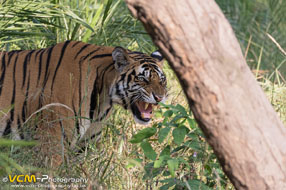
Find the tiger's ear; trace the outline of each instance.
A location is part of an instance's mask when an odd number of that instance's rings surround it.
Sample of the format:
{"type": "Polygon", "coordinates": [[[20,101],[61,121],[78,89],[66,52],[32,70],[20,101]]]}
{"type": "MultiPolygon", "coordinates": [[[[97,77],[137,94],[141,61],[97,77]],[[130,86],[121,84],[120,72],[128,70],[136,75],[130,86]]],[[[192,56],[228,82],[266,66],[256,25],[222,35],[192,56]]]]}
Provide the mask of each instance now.
{"type": "Polygon", "coordinates": [[[152,54],[151,52],[151,57],[155,58],[156,59],[161,62],[163,60],[163,56],[162,55],[159,51],[160,50],[158,50],[154,51],[152,54]]]}
{"type": "Polygon", "coordinates": [[[161,53],[157,50],[155,51],[152,53],[151,52],[151,57],[155,58],[156,60],[157,58],[158,63],[157,61],[157,65],[161,66],[162,68],[163,66],[163,61],[164,59],[161,53]]]}
{"type": "Polygon", "coordinates": [[[129,63],[129,57],[127,51],[123,48],[118,46],[117,48],[116,46],[112,52],[112,57],[115,64],[115,69],[116,69],[120,72],[122,72],[125,66],[126,67],[129,63]]]}

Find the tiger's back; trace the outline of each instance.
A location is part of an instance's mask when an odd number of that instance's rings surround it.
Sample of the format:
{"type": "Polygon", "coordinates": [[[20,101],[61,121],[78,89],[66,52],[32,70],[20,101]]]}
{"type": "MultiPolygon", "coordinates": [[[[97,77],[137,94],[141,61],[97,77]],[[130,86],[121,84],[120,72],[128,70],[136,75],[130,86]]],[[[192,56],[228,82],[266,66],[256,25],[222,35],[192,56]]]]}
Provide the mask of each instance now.
{"type": "MultiPolygon", "coordinates": [[[[73,116],[77,113],[82,103],[83,94],[86,87],[82,86],[82,81],[86,79],[88,67],[86,61],[99,58],[99,65],[103,68],[108,64],[112,64],[112,60],[111,56],[112,48],[106,47],[100,47],[89,44],[85,44],[80,42],[72,42],[68,41],[46,49],[5,52],[1,52],[1,58],[0,101],[0,107],[2,111],[1,125],[0,132],[4,135],[8,135],[12,132],[15,139],[24,138],[19,132],[18,127],[22,125],[28,117],[46,105],[59,103],[58,107],[55,105],[52,111],[56,112],[60,109],[66,117],[73,116]],[[69,108],[62,108],[60,104],[67,106],[69,108]],[[74,113],[69,110],[72,109],[74,113]]],[[[51,116],[45,117],[51,121],[57,119],[56,114],[45,112],[51,116]]],[[[90,73],[89,77],[96,78],[96,73],[90,73]]],[[[102,72],[99,67],[97,72],[102,72]]],[[[94,64],[91,66],[95,67],[98,65],[94,64]]]]}

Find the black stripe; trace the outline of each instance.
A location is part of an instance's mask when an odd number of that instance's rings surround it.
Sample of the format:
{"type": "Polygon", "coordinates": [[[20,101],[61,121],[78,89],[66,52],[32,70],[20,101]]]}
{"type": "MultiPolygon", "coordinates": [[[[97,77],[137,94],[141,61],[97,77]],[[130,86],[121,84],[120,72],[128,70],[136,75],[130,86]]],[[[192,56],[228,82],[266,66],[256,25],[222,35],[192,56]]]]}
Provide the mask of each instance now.
{"type": "Polygon", "coordinates": [[[23,75],[22,90],[25,84],[26,78],[27,66],[29,62],[30,64],[30,60],[31,54],[36,50],[33,50],[28,53],[27,54],[25,57],[24,63],[23,66],[23,75]]]}
{"type": "Polygon", "coordinates": [[[18,131],[21,139],[23,140],[24,138],[23,129],[21,127],[21,123],[19,118],[18,116],[17,121],[18,131]]]}
{"type": "MultiPolygon", "coordinates": [[[[132,93],[138,91],[138,90],[140,87],[139,88],[128,90],[128,92],[132,93]]],[[[134,85],[133,88],[135,87],[134,85]]]]}
{"type": "Polygon", "coordinates": [[[129,74],[127,78],[127,90],[129,88],[129,84],[132,79],[132,74],[129,74]]]}
{"type": "Polygon", "coordinates": [[[119,88],[119,84],[116,84],[116,96],[117,94],[120,98],[122,102],[124,108],[127,109],[126,101],[123,94],[122,95],[119,88]]]}
{"type": "Polygon", "coordinates": [[[12,116],[11,114],[10,118],[7,123],[4,131],[3,136],[6,136],[10,134],[11,132],[11,120],[13,120],[14,116],[14,109],[13,111],[14,107],[11,111],[12,116]]]}
{"type": "Polygon", "coordinates": [[[27,102],[29,94],[30,80],[30,73],[29,71],[28,82],[26,90],[25,98],[22,108],[22,121],[25,121],[26,119],[27,106],[27,102]]]}
{"type": "Polygon", "coordinates": [[[45,74],[44,79],[42,84],[41,93],[39,97],[39,103],[38,108],[39,110],[42,106],[42,95],[44,91],[48,80],[49,74],[50,74],[48,70],[50,62],[51,56],[54,46],[52,48],[51,46],[48,50],[47,48],[48,53],[46,63],[45,74]]]}
{"type": "Polygon", "coordinates": [[[47,74],[47,75],[42,84],[41,92],[39,98],[39,102],[38,109],[40,109],[41,108],[43,103],[42,104],[43,98],[43,93],[45,89],[47,83],[50,73],[49,71],[47,74]]]}
{"type": "Polygon", "coordinates": [[[135,99],[135,97],[136,99],[139,94],[140,93],[138,93],[136,93],[130,97],[131,101],[135,99]]]}
{"type": "Polygon", "coordinates": [[[118,84],[119,82],[123,82],[126,75],[126,73],[123,73],[120,77],[120,81],[119,79],[118,84]]]}
{"type": "Polygon", "coordinates": [[[134,69],[130,74],[134,76],[136,75],[136,71],[134,69]]]}
{"type": "Polygon", "coordinates": [[[76,42],[72,45],[72,49],[73,48],[78,44],[82,42],[78,41],[76,42]]]}
{"type": "Polygon", "coordinates": [[[1,65],[2,69],[1,67],[2,73],[0,79],[0,96],[2,92],[2,89],[4,81],[6,71],[6,67],[5,58],[6,54],[4,54],[4,56],[2,58],[2,67],[1,65]]]}
{"type": "Polygon", "coordinates": [[[38,75],[37,82],[37,86],[38,86],[40,79],[40,77],[42,73],[41,74],[42,68],[42,60],[43,54],[45,51],[44,49],[43,52],[42,50],[40,54],[39,65],[38,75]]]}
{"type": "Polygon", "coordinates": [[[93,120],[93,116],[97,105],[98,99],[99,98],[97,89],[96,84],[97,84],[97,80],[95,80],[94,83],[92,92],[91,96],[90,105],[89,117],[92,121],[93,120]]]}
{"type": "Polygon", "coordinates": [[[94,82],[92,93],[90,99],[90,104],[89,117],[92,121],[93,119],[93,117],[97,102],[98,94],[97,86],[97,82],[98,78],[99,78],[98,73],[100,67],[101,66],[97,67],[96,72],[96,78],[94,82]]]}
{"type": "MultiPolygon", "coordinates": [[[[128,76],[127,81],[127,88],[125,89],[129,89],[129,84],[132,79],[132,75],[133,76],[135,77],[136,73],[134,69],[128,76]]],[[[129,90],[129,92],[130,92],[130,91],[129,90]]]]}
{"type": "Polygon", "coordinates": [[[122,99],[124,109],[126,109],[127,111],[128,105],[127,107],[126,101],[123,96],[122,98],[121,96],[121,101],[122,99]]]}
{"type": "Polygon", "coordinates": [[[13,106],[10,112],[10,118],[7,122],[3,135],[5,136],[11,133],[11,124],[14,119],[14,111],[15,107],[14,102],[15,104],[16,84],[16,76],[15,78],[16,72],[15,74],[17,62],[18,58],[18,55],[15,59],[14,63],[13,72],[13,92],[11,101],[10,105],[13,106]]]}
{"type": "Polygon", "coordinates": [[[71,41],[66,41],[64,44],[63,49],[62,47],[60,58],[56,67],[52,81],[51,92],[53,92],[54,81],[57,74],[57,72],[60,66],[65,52],[66,48],[71,41]]]}
{"type": "Polygon", "coordinates": [[[153,66],[153,68],[157,73],[159,76],[162,75],[163,74],[162,71],[157,67],[159,66],[153,66]],[[160,74],[161,75],[159,75],[159,74],[160,74]]]}
{"type": "MultiPolygon", "coordinates": [[[[73,111],[75,116],[76,124],[76,130],[77,134],[80,134],[80,130],[79,121],[78,115],[76,111],[76,108],[75,108],[73,100],[72,99],[73,111]]],[[[80,111],[79,112],[80,114],[80,111]]]]}
{"type": "Polygon", "coordinates": [[[145,68],[143,69],[148,68],[151,66],[149,64],[145,64],[141,66],[141,68],[145,68]]]}
{"type": "Polygon", "coordinates": [[[137,54],[141,55],[144,54],[144,53],[136,51],[133,51],[128,53],[129,54],[137,54]]]}
{"type": "Polygon", "coordinates": [[[46,63],[45,73],[44,80],[45,80],[44,83],[47,83],[45,81],[47,80],[48,70],[50,62],[51,56],[54,46],[48,49],[48,53],[46,63]]]}
{"type": "MultiPolygon", "coordinates": [[[[125,73],[124,75],[122,75],[123,82],[122,80],[123,89],[124,89],[124,80],[126,80],[126,76],[127,77],[125,73]]],[[[127,90],[123,90],[123,94],[124,93],[123,97],[128,97],[128,91],[127,90]]],[[[126,105],[124,105],[125,107],[126,107],[126,105]]],[[[127,85],[128,85],[128,84],[127,83],[127,85]]],[[[124,99],[124,101],[125,101],[125,100],[124,99]]],[[[126,108],[125,108],[125,109],[126,109],[126,108]]]]}
{"type": "Polygon", "coordinates": [[[82,94],[81,90],[82,86],[81,87],[82,81],[82,71],[81,64],[78,64],[80,73],[78,74],[80,74],[79,81],[79,102],[78,100],[79,105],[78,105],[80,110],[79,111],[81,117],[81,104],[82,102],[81,97],[82,99],[81,94],[82,94]]]}
{"type": "Polygon", "coordinates": [[[37,58],[38,54],[44,51],[46,49],[39,49],[38,51],[37,49],[37,53],[36,51],[34,62],[36,63],[37,58]]]}
{"type": "Polygon", "coordinates": [[[86,55],[81,57],[80,59],[80,63],[84,61],[90,56],[94,53],[98,51],[100,48],[98,48],[90,52],[86,55]]]}
{"type": "Polygon", "coordinates": [[[83,46],[78,52],[74,58],[75,60],[81,52],[89,46],[91,45],[89,44],[87,44],[83,46]]]}
{"type": "Polygon", "coordinates": [[[113,105],[113,103],[111,98],[110,99],[110,103],[109,101],[111,108],[113,105]]]}
{"type": "Polygon", "coordinates": [[[81,102],[82,104],[81,99],[81,89],[82,77],[81,64],[78,64],[79,70],[79,80],[78,87],[78,91],[79,97],[78,95],[79,101],[78,102],[79,112],[80,118],[81,116],[81,102]]]}
{"type": "MultiPolygon", "coordinates": [[[[105,68],[101,73],[101,82],[102,80],[101,85],[99,89],[99,94],[101,94],[103,89],[104,83],[104,78],[105,74],[108,70],[108,69],[114,65],[113,61],[112,63],[105,68]]],[[[114,70],[114,67],[113,68],[114,70]]]]}
{"type": "Polygon", "coordinates": [[[90,60],[94,59],[108,57],[113,55],[111,54],[99,54],[101,55],[96,55],[90,58],[90,60]]]}
{"type": "Polygon", "coordinates": [[[18,51],[11,51],[9,52],[8,53],[8,59],[7,63],[9,64],[7,64],[9,67],[12,56],[18,51]]]}

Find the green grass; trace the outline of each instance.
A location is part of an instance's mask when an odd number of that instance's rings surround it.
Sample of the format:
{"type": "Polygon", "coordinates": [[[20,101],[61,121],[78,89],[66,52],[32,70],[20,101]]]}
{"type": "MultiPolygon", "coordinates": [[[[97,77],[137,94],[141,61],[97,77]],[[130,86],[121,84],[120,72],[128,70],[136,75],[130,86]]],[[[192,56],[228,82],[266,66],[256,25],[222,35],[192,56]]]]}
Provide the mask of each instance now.
{"type": "MultiPolygon", "coordinates": [[[[259,69],[271,72],[278,68],[283,75],[285,80],[286,72],[285,56],[281,53],[271,39],[266,35],[269,34],[279,42],[282,47],[286,48],[285,32],[286,26],[286,22],[284,14],[286,10],[286,1],[274,0],[256,0],[252,1],[244,0],[233,1],[223,0],[216,0],[216,1],[232,26],[241,46],[243,53],[247,52],[246,57],[247,62],[252,69],[256,69],[259,62],[260,66],[259,69]],[[249,48],[247,48],[250,41],[249,48]]],[[[273,81],[276,79],[272,78],[270,79],[273,81]]]]}
{"type": "MultiPolygon", "coordinates": [[[[123,0],[100,0],[96,1],[90,0],[51,0],[47,1],[33,0],[26,1],[14,0],[2,1],[0,8],[0,49],[5,50],[42,48],[66,40],[77,40],[100,45],[115,46],[119,45],[130,49],[150,53],[156,49],[140,22],[131,16],[123,0]]],[[[1,150],[0,167],[1,175],[29,172],[38,174],[51,174],[55,177],[82,177],[88,179],[88,184],[96,189],[102,188],[111,189],[153,189],[164,188],[162,180],[168,180],[168,177],[161,174],[152,178],[145,178],[146,168],[151,161],[144,156],[144,152],[138,144],[128,142],[136,133],[144,128],[134,122],[130,113],[116,105],[110,118],[104,122],[103,137],[99,144],[92,141],[86,143],[88,148],[81,155],[77,155],[73,152],[68,152],[70,159],[57,171],[50,171],[34,152],[31,147],[19,146],[15,144],[11,146],[8,142],[0,141],[1,150]]],[[[285,55],[281,49],[286,48],[286,22],[283,14],[286,10],[284,1],[272,0],[236,1],[216,0],[233,27],[247,61],[258,81],[283,122],[286,124],[286,87],[285,74],[286,70],[285,55]]],[[[200,155],[190,163],[191,171],[181,166],[176,171],[176,176],[184,182],[184,175],[192,171],[191,178],[207,185],[212,189],[235,189],[223,173],[211,149],[206,142],[198,127],[194,125],[197,132],[201,136],[198,142],[200,149],[196,152],[200,155]],[[209,166],[215,167],[213,171],[209,166]]],[[[169,96],[166,104],[179,104],[188,107],[185,97],[176,77],[169,66],[165,63],[164,68],[168,80],[169,96]]],[[[172,135],[167,136],[163,143],[158,143],[156,134],[154,139],[150,141],[155,152],[159,154],[166,145],[176,148],[172,135]]],[[[196,148],[176,152],[172,157],[177,158],[192,159],[196,148]]],[[[166,110],[162,109],[156,113],[151,125],[164,122],[162,115],[166,110]]],[[[8,184],[3,185],[0,181],[0,186],[8,188],[8,184]]],[[[168,167],[163,169],[168,173],[168,167]]],[[[5,114],[8,110],[1,110],[5,114]]]]}

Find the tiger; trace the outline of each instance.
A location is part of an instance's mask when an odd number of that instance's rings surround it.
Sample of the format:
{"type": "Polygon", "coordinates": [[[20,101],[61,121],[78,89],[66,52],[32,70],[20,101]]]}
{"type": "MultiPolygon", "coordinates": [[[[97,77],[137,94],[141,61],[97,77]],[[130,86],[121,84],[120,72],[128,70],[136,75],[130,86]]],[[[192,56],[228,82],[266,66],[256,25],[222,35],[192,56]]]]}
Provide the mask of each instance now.
{"type": "Polygon", "coordinates": [[[0,137],[10,137],[17,140],[31,138],[29,134],[22,127],[28,123],[33,126],[35,133],[34,139],[44,141],[52,139],[56,146],[63,138],[71,147],[84,139],[97,137],[101,132],[102,121],[110,116],[113,105],[117,104],[132,113],[135,122],[145,125],[149,124],[152,118],[153,109],[161,102],[165,101],[167,94],[167,87],[166,77],[162,68],[163,57],[159,51],[153,52],[150,56],[141,52],[132,51],[119,46],[115,47],[99,46],[78,41],[66,41],[47,48],[32,50],[17,50],[5,52],[0,52],[0,62],[1,66],[0,81],[0,137]]]}

